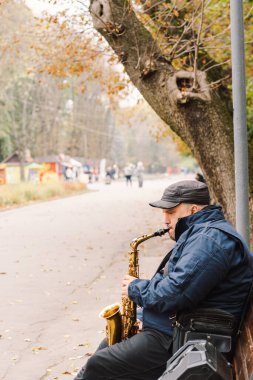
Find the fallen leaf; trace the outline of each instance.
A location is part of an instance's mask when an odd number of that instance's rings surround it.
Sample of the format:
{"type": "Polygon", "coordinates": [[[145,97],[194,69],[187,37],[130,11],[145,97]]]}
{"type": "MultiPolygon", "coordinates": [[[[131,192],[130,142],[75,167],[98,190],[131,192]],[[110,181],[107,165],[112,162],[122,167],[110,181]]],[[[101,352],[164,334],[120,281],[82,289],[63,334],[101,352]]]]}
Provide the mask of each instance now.
{"type": "Polygon", "coordinates": [[[48,350],[47,349],[49,348],[43,347],[34,347],[33,346],[32,351],[48,350]]]}
{"type": "Polygon", "coordinates": [[[78,355],[80,356],[73,357],[69,357],[69,360],[74,360],[83,358],[83,355],[78,355]]]}

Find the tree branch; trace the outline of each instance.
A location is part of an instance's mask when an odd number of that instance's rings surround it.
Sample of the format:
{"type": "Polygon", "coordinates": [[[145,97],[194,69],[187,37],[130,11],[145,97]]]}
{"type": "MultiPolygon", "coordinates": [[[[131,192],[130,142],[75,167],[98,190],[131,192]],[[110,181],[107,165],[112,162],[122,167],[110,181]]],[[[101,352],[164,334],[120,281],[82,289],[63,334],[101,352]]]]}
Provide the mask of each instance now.
{"type": "Polygon", "coordinates": [[[197,83],[197,67],[199,51],[200,37],[202,29],[204,14],[204,8],[205,0],[202,0],[201,5],[201,17],[199,26],[198,30],[197,37],[195,45],[195,50],[194,65],[194,69],[193,67],[194,74],[193,89],[196,89],[197,83]]]}

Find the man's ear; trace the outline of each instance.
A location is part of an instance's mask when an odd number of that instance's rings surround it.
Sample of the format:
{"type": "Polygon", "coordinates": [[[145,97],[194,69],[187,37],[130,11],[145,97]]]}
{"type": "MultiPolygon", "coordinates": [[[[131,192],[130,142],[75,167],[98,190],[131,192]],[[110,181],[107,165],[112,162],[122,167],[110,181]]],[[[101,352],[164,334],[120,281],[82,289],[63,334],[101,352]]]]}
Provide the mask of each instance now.
{"type": "Polygon", "coordinates": [[[193,214],[197,212],[198,210],[199,212],[199,208],[198,205],[194,204],[191,206],[191,214],[193,214]]]}

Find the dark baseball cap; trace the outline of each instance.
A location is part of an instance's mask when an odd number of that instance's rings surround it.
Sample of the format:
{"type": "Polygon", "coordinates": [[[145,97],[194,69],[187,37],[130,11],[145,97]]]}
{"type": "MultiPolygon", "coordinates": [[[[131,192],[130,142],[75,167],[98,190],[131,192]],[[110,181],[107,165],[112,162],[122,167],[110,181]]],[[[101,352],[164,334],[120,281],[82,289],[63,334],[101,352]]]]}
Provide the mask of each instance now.
{"type": "Polygon", "coordinates": [[[152,207],[155,207],[165,209],[169,209],[175,207],[181,203],[197,204],[204,205],[208,205],[210,202],[210,197],[208,188],[206,184],[195,180],[183,180],[185,181],[180,181],[173,184],[169,186],[165,189],[163,194],[161,200],[155,202],[149,203],[152,207]]]}

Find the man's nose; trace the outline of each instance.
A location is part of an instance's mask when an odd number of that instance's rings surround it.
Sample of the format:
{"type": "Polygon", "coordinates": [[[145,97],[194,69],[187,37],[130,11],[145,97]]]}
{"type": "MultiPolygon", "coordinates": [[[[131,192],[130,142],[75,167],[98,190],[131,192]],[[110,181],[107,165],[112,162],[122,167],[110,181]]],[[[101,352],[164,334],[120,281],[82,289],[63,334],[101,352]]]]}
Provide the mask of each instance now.
{"type": "Polygon", "coordinates": [[[165,219],[164,217],[165,224],[169,224],[170,223],[170,219],[168,214],[165,214],[165,219]]]}

